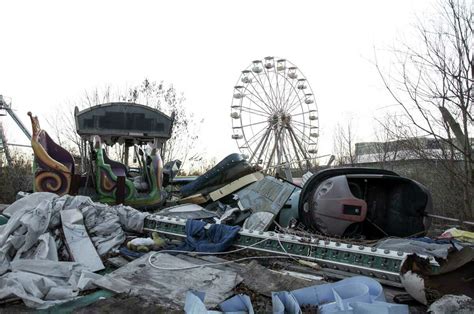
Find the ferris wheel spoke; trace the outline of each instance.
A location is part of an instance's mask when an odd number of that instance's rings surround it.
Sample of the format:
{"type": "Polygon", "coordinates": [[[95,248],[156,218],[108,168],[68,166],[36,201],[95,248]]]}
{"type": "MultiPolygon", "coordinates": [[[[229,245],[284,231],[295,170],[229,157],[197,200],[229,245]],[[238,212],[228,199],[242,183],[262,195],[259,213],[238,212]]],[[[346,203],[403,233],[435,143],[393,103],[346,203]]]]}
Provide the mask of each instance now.
{"type": "MultiPolygon", "coordinates": [[[[270,113],[271,110],[266,103],[262,102],[258,97],[255,97],[257,101],[260,101],[262,105],[263,104],[264,108],[253,99],[251,97],[247,97],[247,99],[260,109],[264,111],[267,116],[271,114],[270,113]]],[[[252,96],[254,95],[252,94],[251,94],[252,96]]]]}
{"type": "Polygon", "coordinates": [[[291,96],[295,90],[295,87],[291,85],[290,86],[290,90],[284,103],[283,104],[283,108],[285,108],[286,107],[289,100],[291,96]]]}
{"type": "Polygon", "coordinates": [[[299,131],[298,132],[300,135],[301,133],[301,138],[305,144],[310,144],[312,141],[310,137],[301,130],[299,129],[297,125],[293,125],[293,130],[299,131]]]}
{"type": "Polygon", "coordinates": [[[290,114],[292,118],[293,117],[303,115],[309,114],[311,111],[304,111],[306,112],[302,112],[295,114],[290,114]]]}
{"type": "Polygon", "coordinates": [[[289,107],[287,112],[291,114],[294,111],[298,108],[298,105],[302,105],[304,101],[300,98],[290,106],[289,107]]]}
{"type": "Polygon", "coordinates": [[[248,107],[240,106],[242,107],[240,107],[242,111],[253,114],[265,117],[268,117],[269,114],[262,111],[261,111],[248,107]]]}
{"type": "Polygon", "coordinates": [[[311,126],[306,123],[300,121],[294,120],[292,120],[291,123],[294,123],[301,126],[309,128],[311,126]]]}
{"type": "Polygon", "coordinates": [[[270,127],[269,126],[265,126],[263,127],[256,133],[250,138],[249,137],[248,142],[249,146],[255,143],[259,138],[257,136],[261,134],[263,130],[264,131],[266,130],[270,127]]]}
{"type": "Polygon", "coordinates": [[[253,123],[248,123],[250,124],[240,126],[240,128],[250,127],[256,125],[258,125],[264,123],[268,123],[268,121],[266,120],[262,121],[253,123]]]}
{"type": "Polygon", "coordinates": [[[286,103],[284,109],[285,107],[286,112],[290,113],[292,112],[291,108],[296,105],[296,106],[300,104],[301,104],[301,98],[299,96],[299,92],[296,92],[296,93],[293,98],[291,102],[290,103],[286,103]]]}
{"type": "MultiPolygon", "coordinates": [[[[268,102],[265,102],[258,94],[258,92],[255,87],[251,84],[248,84],[252,87],[256,94],[252,93],[247,87],[246,91],[248,92],[253,96],[259,100],[260,102],[264,104],[264,105],[268,110],[268,111],[263,109],[263,108],[259,106],[259,108],[265,111],[266,111],[269,115],[272,110],[270,106],[269,108],[268,102]]],[[[255,105],[256,103],[249,98],[247,99],[251,100],[255,105]]]]}
{"type": "Polygon", "coordinates": [[[278,107],[278,100],[276,96],[275,92],[273,88],[271,80],[269,76],[269,74],[267,70],[264,70],[265,73],[269,84],[270,89],[270,93],[271,95],[274,99],[273,103],[275,107],[278,107]]]}
{"type": "Polygon", "coordinates": [[[293,97],[291,101],[286,103],[284,108],[287,113],[291,113],[292,112],[291,108],[296,105],[296,106],[301,104],[302,100],[300,97],[298,90],[293,97]]]}
{"type": "Polygon", "coordinates": [[[282,96],[280,100],[280,101],[282,104],[283,106],[283,100],[285,99],[286,89],[286,84],[287,80],[285,76],[283,75],[282,74],[283,80],[283,85],[282,96]]]}
{"type": "Polygon", "coordinates": [[[304,132],[305,128],[309,128],[307,125],[306,127],[301,125],[296,124],[292,124],[292,127],[293,131],[296,130],[300,133],[302,138],[306,141],[308,138],[310,141],[310,137],[304,132]],[[303,130],[301,130],[301,127],[303,127],[303,130]]]}
{"type": "Polygon", "coordinates": [[[290,84],[289,87],[290,90],[286,99],[284,103],[285,108],[286,108],[289,102],[291,103],[295,99],[296,95],[298,95],[299,91],[295,85],[294,84],[290,84]],[[293,94],[296,94],[293,97],[291,102],[290,101],[290,99],[293,94]]]}
{"type": "MultiPolygon", "coordinates": [[[[260,77],[260,75],[256,75],[252,73],[261,90],[262,90],[268,100],[268,104],[272,104],[274,106],[276,105],[273,103],[273,99],[268,95],[267,90],[265,87],[265,85],[260,77]]],[[[265,70],[264,71],[265,73],[265,70]]]]}
{"type": "MultiPolygon", "coordinates": [[[[260,76],[256,76],[252,71],[252,74],[256,81],[259,85],[268,100],[269,104],[272,104],[274,108],[275,106],[275,104],[274,104],[272,99],[271,98],[268,94],[263,83],[259,77],[260,76]]],[[[272,109],[270,108],[269,108],[270,110],[272,109]]],[[[252,86],[253,88],[253,85],[252,86]]],[[[255,88],[254,89],[255,91],[255,88]]]]}
{"type": "Polygon", "coordinates": [[[275,68],[275,101],[276,102],[279,109],[281,109],[281,102],[280,91],[280,87],[278,85],[278,71],[277,73],[275,68]]]}

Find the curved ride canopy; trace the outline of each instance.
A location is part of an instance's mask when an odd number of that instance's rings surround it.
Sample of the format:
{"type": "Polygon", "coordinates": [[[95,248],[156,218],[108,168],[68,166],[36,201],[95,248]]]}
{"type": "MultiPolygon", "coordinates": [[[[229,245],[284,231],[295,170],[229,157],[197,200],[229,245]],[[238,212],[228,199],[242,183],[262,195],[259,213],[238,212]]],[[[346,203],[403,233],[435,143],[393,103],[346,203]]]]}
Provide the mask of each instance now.
{"type": "Polygon", "coordinates": [[[170,117],[158,110],[150,107],[134,103],[118,102],[98,105],[79,111],[77,107],[75,109],[76,132],[83,138],[87,138],[91,136],[99,136],[102,142],[108,145],[112,145],[116,143],[132,145],[150,142],[154,142],[158,144],[164,144],[171,136],[174,114],[170,117]]]}

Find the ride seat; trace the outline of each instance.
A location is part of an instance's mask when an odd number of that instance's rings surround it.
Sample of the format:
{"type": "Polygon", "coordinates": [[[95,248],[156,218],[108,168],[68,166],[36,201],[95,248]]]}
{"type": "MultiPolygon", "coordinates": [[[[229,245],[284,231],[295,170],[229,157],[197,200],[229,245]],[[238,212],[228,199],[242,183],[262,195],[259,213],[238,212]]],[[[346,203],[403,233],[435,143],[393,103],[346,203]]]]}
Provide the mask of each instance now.
{"type": "Polygon", "coordinates": [[[39,124],[37,117],[33,117],[32,112],[27,112],[31,120],[33,133],[31,143],[34,152],[36,167],[34,185],[35,191],[42,192],[51,192],[59,195],[63,195],[71,192],[71,183],[75,168],[73,156],[69,152],[53,141],[46,131],[42,130],[39,124]]]}
{"type": "Polygon", "coordinates": [[[73,174],[75,169],[74,159],[72,155],[66,150],[57,144],[53,140],[46,131],[42,130],[38,137],[38,141],[40,145],[44,148],[47,154],[53,159],[58,162],[62,164],[73,174]]]}
{"type": "Polygon", "coordinates": [[[111,168],[113,173],[117,176],[122,176],[126,177],[128,173],[128,169],[127,166],[117,161],[110,159],[104,149],[103,154],[104,163],[108,164],[111,168]]]}

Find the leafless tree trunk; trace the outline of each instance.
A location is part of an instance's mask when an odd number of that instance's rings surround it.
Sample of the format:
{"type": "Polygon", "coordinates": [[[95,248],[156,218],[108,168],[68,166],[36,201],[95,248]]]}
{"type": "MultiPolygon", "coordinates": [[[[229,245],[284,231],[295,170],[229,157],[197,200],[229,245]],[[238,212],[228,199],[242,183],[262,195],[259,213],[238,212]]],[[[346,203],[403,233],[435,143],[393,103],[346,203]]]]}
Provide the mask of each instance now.
{"type": "Polygon", "coordinates": [[[349,120],[346,125],[337,124],[335,130],[333,134],[334,152],[335,157],[336,157],[335,161],[336,165],[347,165],[354,166],[356,162],[355,145],[356,140],[354,128],[351,120],[349,120]]]}
{"type": "MultiPolygon", "coordinates": [[[[438,14],[426,22],[420,21],[416,27],[416,32],[418,40],[414,45],[406,43],[394,50],[397,61],[395,65],[397,73],[391,74],[384,71],[377,61],[376,65],[385,87],[402,109],[407,119],[411,124],[407,126],[411,133],[415,127],[419,136],[426,136],[435,140],[439,149],[439,158],[448,161],[445,165],[454,165],[454,161],[459,160],[464,164],[461,170],[456,167],[449,169],[452,176],[462,184],[462,191],[464,207],[464,216],[469,217],[474,216],[473,200],[474,194],[474,164],[472,146],[470,135],[474,126],[472,113],[474,60],[473,51],[473,20],[474,16],[473,3],[460,0],[448,0],[439,4],[438,14]]],[[[426,150],[418,149],[419,154],[426,154],[426,150]]]]}

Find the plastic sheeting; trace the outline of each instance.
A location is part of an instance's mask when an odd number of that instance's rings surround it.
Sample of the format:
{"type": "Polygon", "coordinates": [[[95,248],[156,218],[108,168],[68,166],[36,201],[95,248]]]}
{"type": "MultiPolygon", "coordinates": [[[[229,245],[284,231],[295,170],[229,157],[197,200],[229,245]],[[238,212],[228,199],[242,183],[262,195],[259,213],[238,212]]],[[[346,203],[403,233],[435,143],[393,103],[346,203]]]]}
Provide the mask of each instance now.
{"type": "MultiPolygon", "coordinates": [[[[142,231],[144,219],[147,214],[126,206],[109,206],[93,202],[89,197],[65,195],[61,197],[51,193],[34,193],[17,201],[8,207],[3,213],[11,218],[0,229],[0,283],[0,299],[6,299],[15,296],[23,299],[28,306],[39,308],[45,308],[75,297],[79,289],[77,283],[83,271],[91,271],[86,266],[79,263],[59,261],[62,255],[58,255],[58,250],[63,250],[63,244],[60,236],[61,218],[61,212],[65,210],[77,210],[81,212],[84,219],[84,225],[98,254],[103,255],[120,246],[125,240],[125,230],[138,232],[142,231]]],[[[92,279],[84,277],[80,287],[85,288],[89,286],[92,279]]]]}
{"type": "Polygon", "coordinates": [[[449,239],[453,238],[463,242],[467,242],[474,243],[474,232],[471,232],[455,228],[451,228],[447,230],[439,237],[441,238],[445,238],[449,239]]]}
{"type": "Polygon", "coordinates": [[[458,249],[463,248],[460,246],[455,244],[446,244],[428,243],[414,239],[392,238],[379,241],[375,247],[382,249],[386,249],[405,252],[408,253],[415,253],[419,255],[431,256],[443,258],[447,257],[449,249],[453,248],[453,245],[458,249]]]}
{"type": "Polygon", "coordinates": [[[205,293],[201,292],[193,291],[188,291],[186,295],[185,305],[184,309],[185,313],[190,314],[203,314],[234,313],[232,314],[243,313],[254,314],[253,307],[250,298],[246,295],[240,294],[233,297],[219,304],[219,308],[223,311],[208,311],[204,303],[205,293]]]}
{"type": "MultiPolygon", "coordinates": [[[[312,306],[318,309],[318,313],[373,314],[409,314],[408,306],[401,304],[393,304],[385,302],[385,298],[382,286],[376,280],[362,276],[357,276],[333,283],[309,287],[296,290],[289,292],[272,292],[273,314],[297,314],[302,313],[302,306],[312,306]]],[[[252,305],[249,297],[245,295],[238,295],[219,304],[219,308],[225,313],[254,313],[252,305]]],[[[186,298],[185,311],[187,314],[210,313],[223,313],[216,311],[208,311],[204,303],[205,294],[201,292],[188,291],[186,298]]]]}
{"type": "MultiPolygon", "coordinates": [[[[28,307],[43,309],[69,300],[77,297],[79,290],[78,283],[85,269],[83,265],[73,262],[62,262],[43,260],[18,260],[12,262],[10,266],[11,271],[0,277],[0,299],[21,298],[28,307]]],[[[82,286],[84,290],[90,287],[82,286]]]]}
{"type": "Polygon", "coordinates": [[[61,210],[61,218],[64,237],[66,245],[73,258],[73,260],[82,264],[92,271],[98,271],[105,268],[92,243],[89,237],[83,222],[83,214],[77,209],[61,210]]]}

